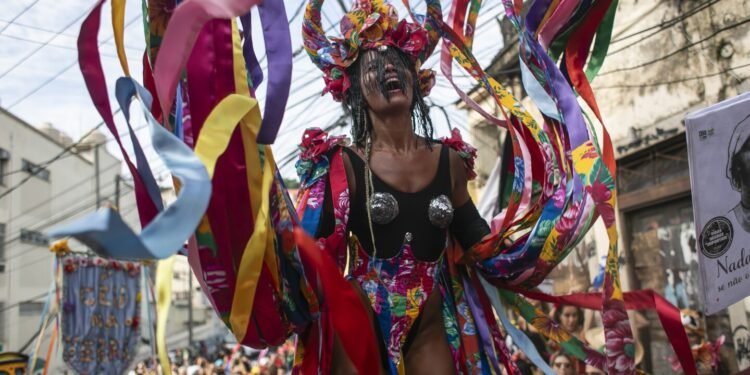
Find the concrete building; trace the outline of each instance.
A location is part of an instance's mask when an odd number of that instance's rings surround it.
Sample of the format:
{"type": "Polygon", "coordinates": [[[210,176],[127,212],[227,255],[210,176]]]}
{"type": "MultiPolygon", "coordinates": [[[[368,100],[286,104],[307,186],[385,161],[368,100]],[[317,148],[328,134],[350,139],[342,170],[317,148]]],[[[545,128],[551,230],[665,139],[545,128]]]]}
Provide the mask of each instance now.
{"type": "MultiPolygon", "coordinates": [[[[106,151],[107,136],[97,130],[65,152],[73,143],[72,139],[49,124],[36,128],[0,107],[0,352],[11,350],[30,353],[33,349],[35,335],[39,331],[44,302],[51,284],[53,257],[48,248],[48,241],[43,232],[53,226],[93,211],[99,206],[108,205],[118,206],[126,222],[136,230],[140,229],[132,186],[119,176],[123,172],[121,160],[106,151]]],[[[167,332],[171,345],[187,346],[188,337],[179,333],[187,332],[188,320],[189,276],[194,277],[183,257],[176,262],[173,282],[174,298],[167,332]]],[[[207,331],[204,326],[215,326],[214,315],[197,282],[193,280],[193,324],[198,333],[207,331]]],[[[65,367],[59,356],[51,365],[52,373],[61,373],[65,367]]],[[[174,199],[173,188],[164,188],[163,199],[168,202],[174,199]]],[[[80,244],[72,244],[73,249],[85,250],[80,244]]],[[[195,340],[203,339],[206,334],[195,334],[195,340]]],[[[142,321],[147,321],[144,309],[142,321]]],[[[144,328],[143,338],[149,337],[144,328]]]]}
{"type": "Polygon", "coordinates": [[[95,133],[69,152],[62,152],[73,143],[69,137],[48,124],[38,129],[0,108],[0,219],[0,341],[4,350],[18,350],[26,346],[38,330],[45,297],[52,281],[52,254],[47,250],[48,241],[42,232],[53,226],[94,210],[97,206],[96,154],[98,150],[98,190],[99,204],[115,204],[119,190],[121,210],[133,221],[135,212],[131,196],[125,193],[130,190],[125,184],[116,180],[121,168],[119,160],[105,151],[105,147],[95,147],[107,139],[100,133],[95,133]],[[59,155],[57,161],[46,163],[59,155]]]}
{"type": "MultiPolygon", "coordinates": [[[[688,163],[683,120],[687,114],[750,90],[750,26],[747,22],[750,6],[745,0],[693,2],[623,0],[619,3],[608,57],[592,86],[606,126],[614,143],[618,167],[618,206],[622,279],[625,289],[654,289],[680,308],[700,308],[698,282],[688,163]]],[[[598,268],[599,256],[606,254],[608,239],[600,221],[585,239],[552,276],[557,294],[587,289],[598,268]]],[[[722,334],[727,335],[727,343],[722,350],[725,364],[731,373],[750,365],[750,355],[747,346],[747,310],[742,302],[726,311],[706,319],[709,339],[715,339],[722,334]]],[[[636,332],[647,350],[643,365],[648,373],[672,373],[667,358],[674,354],[655,314],[648,313],[650,325],[636,332]]],[[[487,70],[521,98],[526,96],[518,86],[518,49],[515,34],[504,21],[505,46],[487,70]]],[[[486,138],[489,134],[504,140],[504,131],[491,128],[484,120],[472,120],[473,137],[486,138]]],[[[479,176],[488,173],[494,161],[478,161],[479,176]]],[[[489,109],[494,108],[479,90],[472,95],[489,109]]],[[[502,153],[480,153],[479,158],[494,158],[502,153]]],[[[522,103],[534,113],[533,105],[525,98],[522,103]]]]}

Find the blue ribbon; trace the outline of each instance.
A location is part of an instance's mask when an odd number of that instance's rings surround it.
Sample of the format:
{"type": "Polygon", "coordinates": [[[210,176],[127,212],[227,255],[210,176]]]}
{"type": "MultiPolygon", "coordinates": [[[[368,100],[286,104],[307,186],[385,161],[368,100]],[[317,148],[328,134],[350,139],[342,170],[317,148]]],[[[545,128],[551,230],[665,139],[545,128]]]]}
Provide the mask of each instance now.
{"type": "Polygon", "coordinates": [[[555,375],[555,372],[541,356],[529,338],[517,328],[511,324],[506,314],[506,310],[502,303],[499,295],[493,286],[487,282],[480,273],[479,278],[499,318],[514,342],[533,364],[547,375],[555,375]]]}
{"type": "Polygon", "coordinates": [[[158,214],[142,231],[140,235],[134,233],[117,213],[110,208],[105,208],[61,226],[52,229],[47,233],[51,237],[74,237],[102,256],[118,259],[162,259],[172,255],[182,248],[186,239],[194,232],[207,208],[211,193],[211,182],[205,167],[190,148],[156,122],[149,110],[152,98],[148,91],[131,78],[123,77],[116,82],[116,96],[128,120],[127,104],[133,97],[137,97],[150,128],[153,146],[172,174],[180,180],[181,188],[176,201],[158,214]]]}
{"type": "Polygon", "coordinates": [[[528,94],[541,112],[547,116],[555,119],[559,121],[563,121],[561,117],[556,104],[554,101],[537,80],[525,62],[521,59],[520,67],[522,80],[524,87],[528,94]]]}

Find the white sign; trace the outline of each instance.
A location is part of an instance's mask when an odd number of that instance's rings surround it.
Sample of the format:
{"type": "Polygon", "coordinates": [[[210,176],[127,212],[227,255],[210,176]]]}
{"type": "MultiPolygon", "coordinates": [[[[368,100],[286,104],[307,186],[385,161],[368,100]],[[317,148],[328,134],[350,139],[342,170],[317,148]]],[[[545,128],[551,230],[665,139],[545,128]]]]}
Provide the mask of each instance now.
{"type": "Polygon", "coordinates": [[[687,115],[685,122],[686,126],[694,216],[698,239],[697,244],[705,314],[713,314],[750,295],[750,92],[687,115]]]}

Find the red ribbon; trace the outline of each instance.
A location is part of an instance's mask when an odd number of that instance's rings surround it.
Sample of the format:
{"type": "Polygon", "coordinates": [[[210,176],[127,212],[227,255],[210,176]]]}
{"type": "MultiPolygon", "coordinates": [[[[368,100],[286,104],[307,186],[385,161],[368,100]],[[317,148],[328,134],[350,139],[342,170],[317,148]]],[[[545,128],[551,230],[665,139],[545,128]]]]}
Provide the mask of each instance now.
{"type": "MultiPolygon", "coordinates": [[[[306,235],[302,228],[297,227],[294,231],[296,243],[298,244],[303,263],[307,263],[306,270],[314,270],[313,274],[308,273],[308,277],[319,280],[320,291],[325,298],[322,314],[329,317],[322,322],[330,322],[344,349],[357,370],[357,374],[380,374],[379,350],[376,344],[376,337],[366,309],[357,293],[341,274],[335,262],[323,252],[313,239],[306,235]]],[[[317,352],[308,351],[306,346],[305,363],[308,356],[317,356],[317,352]]],[[[323,362],[325,363],[326,357],[330,358],[330,352],[324,355],[323,362]]],[[[329,331],[324,323],[323,335],[329,331]]],[[[330,349],[323,347],[323,353],[330,349]]]]}

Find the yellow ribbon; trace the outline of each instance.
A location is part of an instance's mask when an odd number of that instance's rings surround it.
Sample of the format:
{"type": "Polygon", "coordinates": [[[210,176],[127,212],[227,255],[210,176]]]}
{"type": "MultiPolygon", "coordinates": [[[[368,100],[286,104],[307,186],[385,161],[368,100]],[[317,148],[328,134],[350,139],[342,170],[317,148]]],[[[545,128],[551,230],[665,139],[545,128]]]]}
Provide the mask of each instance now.
{"type": "Polygon", "coordinates": [[[246,245],[238,270],[236,285],[230,318],[232,329],[240,342],[244,337],[253,305],[255,292],[263,261],[264,254],[272,243],[269,239],[268,199],[262,199],[268,195],[273,177],[270,153],[264,158],[265,164],[262,173],[258,145],[253,141],[260,128],[261,121],[260,112],[255,99],[237,94],[231,94],[222,100],[211,112],[206,120],[196,143],[195,152],[204,164],[210,176],[214,173],[216,160],[225,150],[237,124],[241,122],[243,133],[249,134],[245,149],[249,182],[258,182],[249,184],[252,202],[262,202],[253,206],[256,227],[253,234],[246,245]]]}
{"type": "MultiPolygon", "coordinates": [[[[204,124],[195,145],[194,152],[203,163],[211,179],[214,173],[217,160],[225,151],[237,125],[253,108],[257,109],[257,100],[236,94],[231,94],[225,98],[211,111],[204,124]]],[[[258,111],[257,116],[257,129],[260,125],[260,115],[258,111]]]]}
{"type": "MultiPolygon", "coordinates": [[[[241,129],[243,137],[243,142],[245,146],[245,160],[248,167],[248,185],[257,189],[250,191],[250,200],[253,211],[253,217],[257,217],[260,200],[266,200],[270,199],[267,192],[264,196],[259,196],[260,192],[257,188],[261,183],[260,173],[252,174],[252,168],[261,167],[261,163],[251,156],[258,154],[254,150],[257,146],[256,138],[257,132],[254,134],[248,130],[252,125],[244,121],[248,121],[243,119],[243,126],[241,129]]],[[[236,19],[231,21],[232,29],[233,55],[233,64],[235,91],[239,95],[250,96],[250,91],[248,87],[248,81],[241,41],[236,19]]],[[[264,260],[270,270],[278,270],[276,255],[274,251],[274,236],[267,236],[266,250],[264,260]]],[[[264,145],[264,157],[270,159],[271,166],[273,171],[277,170],[276,166],[274,162],[270,146],[264,145]]],[[[271,272],[272,279],[277,292],[280,288],[280,282],[278,272],[271,272]]],[[[269,219],[262,223],[267,226],[266,230],[270,233],[272,230],[269,219]]],[[[256,221],[255,226],[260,225],[256,221]]]]}
{"type": "MultiPolygon", "coordinates": [[[[260,109],[255,105],[247,108],[247,115],[240,120],[245,154],[245,159],[252,214],[254,218],[254,231],[246,245],[238,268],[235,289],[230,316],[230,324],[238,342],[243,342],[254,304],[254,299],[264,259],[271,270],[277,269],[275,255],[273,249],[273,239],[269,215],[269,194],[273,179],[273,172],[275,168],[270,147],[264,145],[264,159],[262,164],[260,158],[260,151],[256,139],[261,123],[260,109]]],[[[236,21],[232,19],[233,39],[233,65],[236,96],[250,96],[247,82],[247,78],[236,21]]],[[[274,281],[278,288],[278,275],[272,272],[274,281]]]]}
{"type": "Polygon", "coordinates": [[[49,314],[43,320],[42,326],[36,342],[32,357],[31,363],[31,367],[30,372],[33,371],[33,367],[34,367],[38,357],[45,331],[46,331],[49,320],[49,314]]]}
{"type": "Polygon", "coordinates": [[[115,44],[116,46],[118,58],[124,73],[126,76],[130,77],[130,74],[124,47],[124,24],[125,0],[112,0],[112,20],[115,44]]]}
{"type": "Polygon", "coordinates": [[[174,267],[175,255],[158,262],[156,274],[156,288],[157,294],[156,298],[157,310],[157,331],[156,336],[158,356],[164,373],[171,373],[171,368],[166,346],[166,325],[171,302],[173,265],[174,267]]]}

